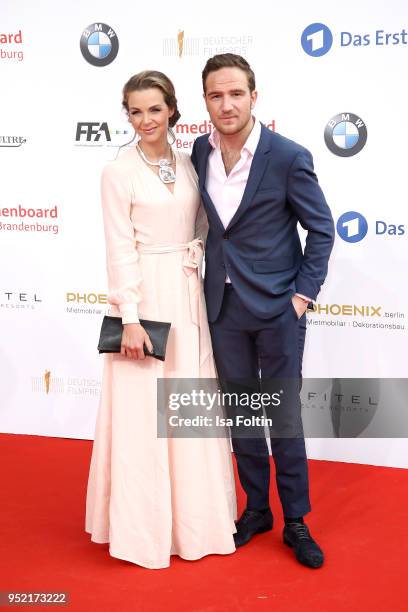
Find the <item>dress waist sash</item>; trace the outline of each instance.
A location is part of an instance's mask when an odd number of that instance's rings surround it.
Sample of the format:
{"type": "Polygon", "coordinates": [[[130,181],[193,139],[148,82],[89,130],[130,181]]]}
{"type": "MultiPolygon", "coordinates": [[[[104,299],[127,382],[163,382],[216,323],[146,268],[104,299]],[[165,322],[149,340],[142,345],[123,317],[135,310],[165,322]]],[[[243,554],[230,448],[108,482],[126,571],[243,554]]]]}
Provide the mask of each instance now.
{"type": "Polygon", "coordinates": [[[211,353],[211,346],[204,297],[202,293],[202,263],[204,251],[204,242],[200,239],[195,239],[187,243],[179,243],[164,245],[146,245],[138,243],[136,247],[138,252],[141,254],[159,255],[169,253],[186,251],[182,261],[182,267],[187,277],[190,306],[191,319],[194,324],[199,327],[199,339],[200,365],[202,365],[211,353]]]}

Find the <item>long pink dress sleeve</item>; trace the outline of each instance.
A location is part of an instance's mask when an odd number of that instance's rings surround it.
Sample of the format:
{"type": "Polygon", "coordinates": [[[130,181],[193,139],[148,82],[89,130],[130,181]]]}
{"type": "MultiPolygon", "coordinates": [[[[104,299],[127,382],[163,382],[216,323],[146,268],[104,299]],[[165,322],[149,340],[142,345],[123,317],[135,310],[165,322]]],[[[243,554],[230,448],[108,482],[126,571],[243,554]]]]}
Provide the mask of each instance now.
{"type": "Polygon", "coordinates": [[[132,196],[132,188],[129,180],[112,165],[108,165],[103,169],[101,184],[101,192],[105,235],[108,282],[108,303],[118,307],[124,324],[139,322],[137,304],[142,300],[139,289],[141,281],[141,274],[136,247],[135,232],[131,218],[132,196]]]}

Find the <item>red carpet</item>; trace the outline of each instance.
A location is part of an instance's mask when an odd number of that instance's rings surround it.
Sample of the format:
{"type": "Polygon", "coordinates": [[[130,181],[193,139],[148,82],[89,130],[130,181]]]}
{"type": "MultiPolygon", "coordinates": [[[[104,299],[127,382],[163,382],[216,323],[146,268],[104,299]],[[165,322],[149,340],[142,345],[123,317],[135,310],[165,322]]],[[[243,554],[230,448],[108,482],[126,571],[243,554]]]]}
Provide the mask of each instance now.
{"type": "MultiPolygon", "coordinates": [[[[317,461],[310,461],[313,511],[308,520],[312,532],[326,552],[326,565],[320,570],[305,569],[295,561],[292,551],[283,544],[281,538],[282,522],[276,491],[272,491],[271,501],[276,517],[274,531],[257,536],[249,545],[226,557],[213,556],[194,562],[185,562],[174,556],[170,569],[149,570],[109,557],[107,545],[95,545],[84,531],[84,505],[88,470],[92,443],[88,441],[4,434],[0,436],[1,454],[1,558],[0,591],[70,592],[69,610],[104,611],[112,612],[173,610],[203,612],[256,610],[316,612],[357,611],[406,611],[408,607],[408,524],[407,516],[408,474],[406,470],[317,461]]],[[[241,509],[244,496],[239,492],[241,509]]]]}

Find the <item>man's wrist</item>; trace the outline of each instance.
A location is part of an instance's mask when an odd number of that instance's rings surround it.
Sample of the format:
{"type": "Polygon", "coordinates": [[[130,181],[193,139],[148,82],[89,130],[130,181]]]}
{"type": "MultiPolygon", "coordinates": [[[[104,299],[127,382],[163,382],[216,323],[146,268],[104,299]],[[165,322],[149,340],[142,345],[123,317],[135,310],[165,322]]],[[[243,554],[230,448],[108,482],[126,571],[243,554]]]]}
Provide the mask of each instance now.
{"type": "Polygon", "coordinates": [[[299,298],[307,305],[311,302],[313,302],[313,300],[302,294],[296,293],[293,295],[299,298]]]}

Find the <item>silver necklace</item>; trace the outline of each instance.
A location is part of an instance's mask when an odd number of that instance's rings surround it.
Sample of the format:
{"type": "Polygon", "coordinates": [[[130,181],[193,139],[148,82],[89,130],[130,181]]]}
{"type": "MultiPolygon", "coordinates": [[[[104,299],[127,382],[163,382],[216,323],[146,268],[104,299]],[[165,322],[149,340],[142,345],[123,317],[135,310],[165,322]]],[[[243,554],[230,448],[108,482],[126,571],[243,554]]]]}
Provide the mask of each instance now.
{"type": "Polygon", "coordinates": [[[159,160],[158,162],[153,162],[149,160],[141,149],[137,143],[136,147],[140,155],[145,162],[150,165],[159,167],[159,177],[163,183],[174,183],[176,180],[176,175],[170,164],[175,161],[175,155],[173,150],[171,148],[172,156],[172,160],[170,161],[164,158],[159,160]]]}

